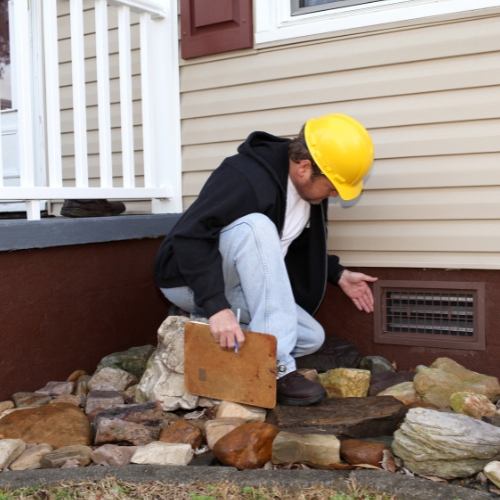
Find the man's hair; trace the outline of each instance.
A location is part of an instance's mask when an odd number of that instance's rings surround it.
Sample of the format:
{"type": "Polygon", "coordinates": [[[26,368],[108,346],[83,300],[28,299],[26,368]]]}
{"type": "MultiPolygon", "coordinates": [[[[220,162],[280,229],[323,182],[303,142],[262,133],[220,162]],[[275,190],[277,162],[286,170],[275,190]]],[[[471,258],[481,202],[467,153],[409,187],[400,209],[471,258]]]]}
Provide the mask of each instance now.
{"type": "Polygon", "coordinates": [[[311,176],[313,179],[320,176],[324,175],[320,168],[316,164],[313,159],[308,149],[306,144],[304,131],[305,125],[301,129],[299,135],[293,139],[291,141],[289,145],[289,157],[293,162],[298,163],[302,160],[307,160],[311,161],[312,168],[312,172],[311,176]]]}

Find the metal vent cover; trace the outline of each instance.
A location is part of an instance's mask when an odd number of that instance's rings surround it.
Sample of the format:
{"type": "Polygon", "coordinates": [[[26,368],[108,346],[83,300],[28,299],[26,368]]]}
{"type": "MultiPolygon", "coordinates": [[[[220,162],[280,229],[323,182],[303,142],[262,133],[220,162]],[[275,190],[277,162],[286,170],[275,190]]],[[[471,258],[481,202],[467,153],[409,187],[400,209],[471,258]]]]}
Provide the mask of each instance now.
{"type": "Polygon", "coordinates": [[[382,280],[374,283],[375,309],[375,343],[473,350],[485,350],[485,331],[484,322],[485,300],[485,283],[435,282],[382,280]]]}

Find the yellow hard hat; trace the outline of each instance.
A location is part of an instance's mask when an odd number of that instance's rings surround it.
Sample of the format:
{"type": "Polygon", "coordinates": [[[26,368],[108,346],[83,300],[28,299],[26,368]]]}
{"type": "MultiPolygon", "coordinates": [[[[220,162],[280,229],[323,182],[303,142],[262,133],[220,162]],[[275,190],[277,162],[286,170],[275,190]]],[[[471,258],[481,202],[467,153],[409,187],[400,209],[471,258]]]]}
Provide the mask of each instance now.
{"type": "Polygon", "coordinates": [[[348,116],[340,114],[329,114],[321,117],[308,120],[305,125],[305,141],[314,161],[329,180],[333,183],[341,198],[345,200],[351,200],[359,196],[363,188],[363,179],[370,169],[374,159],[374,147],[370,136],[366,129],[356,120],[348,116]]]}

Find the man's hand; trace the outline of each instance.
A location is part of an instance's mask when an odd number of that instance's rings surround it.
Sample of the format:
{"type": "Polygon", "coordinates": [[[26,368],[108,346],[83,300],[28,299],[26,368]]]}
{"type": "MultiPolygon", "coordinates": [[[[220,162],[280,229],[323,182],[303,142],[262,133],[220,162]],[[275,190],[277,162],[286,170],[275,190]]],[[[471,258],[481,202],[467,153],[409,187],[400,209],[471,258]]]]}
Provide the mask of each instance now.
{"type": "Polygon", "coordinates": [[[368,313],[373,312],[374,308],[373,294],[367,283],[368,282],[374,282],[378,280],[378,278],[372,277],[361,273],[353,272],[345,269],[340,278],[338,284],[347,296],[351,298],[356,307],[361,311],[363,310],[368,313]]]}
{"type": "Polygon", "coordinates": [[[245,341],[245,337],[235,316],[230,309],[225,309],[213,315],[209,319],[210,330],[216,342],[219,343],[222,349],[227,351],[234,350],[236,339],[240,349],[245,341]]]}

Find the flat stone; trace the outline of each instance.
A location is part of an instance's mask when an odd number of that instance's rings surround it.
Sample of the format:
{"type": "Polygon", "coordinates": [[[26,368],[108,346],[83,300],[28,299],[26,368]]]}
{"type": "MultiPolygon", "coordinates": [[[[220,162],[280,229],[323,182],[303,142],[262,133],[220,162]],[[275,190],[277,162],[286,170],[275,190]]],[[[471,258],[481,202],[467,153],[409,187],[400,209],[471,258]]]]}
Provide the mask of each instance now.
{"type": "Polygon", "coordinates": [[[450,400],[450,405],[455,412],[469,416],[477,419],[481,419],[484,417],[492,417],[496,415],[496,407],[485,395],[466,392],[458,392],[451,395],[450,400]]]}
{"type": "Polygon", "coordinates": [[[123,370],[116,368],[105,367],[94,375],[88,382],[88,387],[90,391],[102,391],[115,390],[119,392],[125,391],[129,387],[138,383],[138,379],[133,375],[123,370]]]}
{"type": "Polygon", "coordinates": [[[74,391],[73,389],[73,394],[79,396],[87,396],[89,392],[88,386],[88,382],[91,378],[91,376],[89,375],[83,375],[76,381],[74,391]]]}
{"type": "Polygon", "coordinates": [[[64,394],[62,395],[57,397],[50,402],[50,404],[64,403],[71,404],[78,407],[82,405],[82,401],[81,397],[70,394],[64,394]]]}
{"type": "Polygon", "coordinates": [[[319,372],[325,372],[332,369],[339,368],[357,368],[362,357],[361,352],[351,343],[346,340],[335,337],[336,336],[327,335],[321,348],[313,354],[308,355],[296,358],[297,368],[315,369],[319,372]]]}
{"type": "Polygon", "coordinates": [[[36,394],[44,395],[52,397],[56,397],[60,396],[64,394],[71,394],[74,388],[74,382],[65,382],[51,381],[46,384],[46,386],[34,392],[36,394]]]}
{"type": "Polygon", "coordinates": [[[0,402],[0,415],[3,411],[14,408],[15,406],[14,402],[9,400],[10,401],[6,401],[0,402]]]}
{"type": "Polygon", "coordinates": [[[420,395],[423,401],[432,403],[440,408],[444,408],[449,405],[451,395],[457,392],[470,392],[476,394],[482,394],[488,397],[492,402],[496,402],[500,396],[500,385],[497,378],[480,374],[469,370],[449,358],[438,358],[428,369],[420,368],[414,380],[415,388],[420,395]]]}
{"type": "Polygon", "coordinates": [[[359,368],[362,369],[369,370],[373,374],[384,372],[396,372],[396,370],[392,364],[386,359],[380,356],[366,356],[360,361],[359,368]]]}
{"type": "Polygon", "coordinates": [[[384,443],[369,442],[353,439],[342,441],[340,448],[340,453],[343,459],[350,464],[354,465],[359,464],[366,464],[381,467],[381,461],[383,460],[384,450],[390,450],[384,443]]]}
{"type": "Polygon", "coordinates": [[[207,421],[205,425],[207,443],[209,448],[213,449],[217,441],[226,434],[245,423],[244,419],[240,418],[236,418],[224,418],[207,421]]]}
{"type": "Polygon", "coordinates": [[[415,389],[413,382],[403,382],[387,389],[377,394],[377,396],[392,396],[407,405],[413,403],[422,401],[421,400],[420,396],[415,389]]]}
{"type": "Polygon", "coordinates": [[[368,370],[363,370],[348,368],[338,368],[319,375],[318,381],[326,390],[329,398],[367,397],[371,375],[368,370]]]}
{"type": "Polygon", "coordinates": [[[168,427],[162,430],[159,437],[159,441],[167,443],[179,443],[190,444],[194,450],[200,447],[203,439],[203,432],[199,427],[185,420],[180,420],[173,423],[168,427]]]}
{"type": "Polygon", "coordinates": [[[105,409],[124,404],[124,400],[120,393],[116,391],[90,391],[87,396],[87,400],[84,412],[88,414],[97,408],[101,408],[105,409]]]}
{"type": "Polygon", "coordinates": [[[243,418],[246,423],[261,422],[265,421],[267,413],[265,409],[258,407],[240,404],[227,401],[222,401],[219,406],[216,414],[217,418],[243,418]]]}
{"type": "Polygon", "coordinates": [[[101,418],[117,418],[122,420],[139,424],[145,424],[151,426],[160,426],[164,418],[160,402],[147,403],[130,405],[125,405],[103,410],[96,415],[94,424],[96,425],[101,418]]]}
{"type": "Polygon", "coordinates": [[[345,438],[358,438],[373,437],[392,434],[404,417],[408,410],[404,404],[390,396],[353,398],[336,398],[328,399],[316,405],[299,407],[279,405],[269,412],[267,421],[278,426],[281,430],[298,434],[330,434],[345,438]]]}
{"type": "Polygon", "coordinates": [[[73,405],[63,403],[44,405],[46,406],[18,410],[0,419],[0,439],[10,438],[21,439],[27,444],[48,443],[55,449],[77,444],[86,445],[91,445],[91,430],[89,422],[83,412],[73,405]]]}
{"type": "Polygon", "coordinates": [[[280,432],[275,438],[272,447],[272,460],[273,464],[294,463],[305,464],[315,468],[326,469],[332,469],[334,465],[340,462],[339,450],[340,448],[340,442],[335,436],[327,435],[311,434],[301,435],[285,432],[280,432]]]}
{"type": "Polygon", "coordinates": [[[92,450],[90,447],[81,445],[75,445],[73,446],[64,447],[52,452],[46,454],[41,457],[40,462],[43,468],[61,468],[68,460],[76,460],[81,468],[91,463],[91,456],[92,450]]]}
{"type": "Polygon", "coordinates": [[[82,369],[78,370],[77,370],[71,373],[67,379],[67,382],[75,382],[81,377],[88,374],[87,373],[85,370],[80,370],[82,369]]]}
{"type": "Polygon", "coordinates": [[[147,445],[139,447],[131,459],[132,463],[140,464],[163,465],[187,465],[191,460],[193,456],[193,451],[191,446],[187,444],[178,444],[155,442],[153,442],[147,445]]]}
{"type": "Polygon", "coordinates": [[[487,478],[492,482],[498,487],[500,488],[500,461],[493,461],[489,463],[484,467],[483,471],[487,478]]]}
{"type": "Polygon", "coordinates": [[[317,382],[318,380],[318,371],[314,369],[298,369],[297,372],[299,373],[307,379],[313,382],[317,382]]]}
{"type": "Polygon", "coordinates": [[[395,438],[392,447],[394,454],[403,459],[405,467],[411,471],[420,475],[431,475],[449,479],[468,477],[482,470],[490,462],[500,459],[500,429],[491,425],[471,417],[451,412],[441,412],[420,408],[410,410],[407,414],[404,422],[394,434],[395,438]]]}
{"type": "Polygon", "coordinates": [[[53,447],[45,442],[40,444],[32,445],[30,447],[26,448],[24,452],[9,466],[10,470],[33,470],[42,468],[41,459],[44,455],[53,451],[53,447]]]}
{"type": "Polygon", "coordinates": [[[91,456],[92,461],[98,464],[102,462],[106,462],[111,466],[125,466],[130,464],[132,457],[137,450],[137,446],[121,446],[110,444],[106,444],[92,451],[91,456]]]}
{"type": "Polygon", "coordinates": [[[410,403],[406,406],[410,409],[413,408],[424,408],[438,410],[438,408],[437,406],[432,404],[433,403],[428,403],[421,401],[415,401],[417,402],[410,403]]]}
{"type": "Polygon", "coordinates": [[[29,408],[41,406],[48,404],[52,399],[50,396],[37,394],[30,392],[20,392],[12,395],[12,399],[17,409],[18,408],[29,408]]]}
{"type": "Polygon", "coordinates": [[[262,467],[272,459],[272,448],[274,439],[280,431],[276,426],[266,423],[254,423],[244,424],[236,428],[218,440],[213,449],[215,455],[222,464],[240,469],[253,469],[262,467]]]}
{"type": "Polygon", "coordinates": [[[144,373],[148,361],[155,350],[155,347],[151,345],[144,345],[146,346],[133,347],[125,351],[113,353],[103,358],[99,363],[97,367],[96,373],[100,371],[105,367],[116,368],[123,370],[133,375],[138,379],[140,379],[144,373]]]}
{"type": "Polygon", "coordinates": [[[94,443],[96,446],[111,443],[127,443],[132,445],[141,446],[149,443],[158,439],[160,430],[159,427],[148,427],[144,425],[115,418],[103,418],[98,421],[94,443]]]}
{"type": "Polygon", "coordinates": [[[24,441],[20,439],[0,439],[0,470],[7,467],[20,456],[25,449],[26,445],[24,441]]]}
{"type": "Polygon", "coordinates": [[[371,375],[370,386],[368,394],[370,396],[375,396],[384,390],[404,382],[412,382],[416,374],[415,372],[381,372],[371,375]]]}

